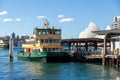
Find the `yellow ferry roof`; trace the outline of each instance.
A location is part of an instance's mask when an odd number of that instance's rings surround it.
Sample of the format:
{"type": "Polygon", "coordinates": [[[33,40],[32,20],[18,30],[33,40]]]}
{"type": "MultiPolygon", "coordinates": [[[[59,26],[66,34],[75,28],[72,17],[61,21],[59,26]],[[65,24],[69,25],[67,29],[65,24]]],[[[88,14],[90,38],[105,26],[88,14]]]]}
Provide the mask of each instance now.
{"type": "Polygon", "coordinates": [[[63,48],[63,46],[41,46],[44,48],[63,48]]]}
{"type": "Polygon", "coordinates": [[[54,46],[56,45],[52,46],[35,46],[31,45],[27,46],[29,45],[25,45],[21,47],[26,48],[63,48],[63,46],[54,46]]]}

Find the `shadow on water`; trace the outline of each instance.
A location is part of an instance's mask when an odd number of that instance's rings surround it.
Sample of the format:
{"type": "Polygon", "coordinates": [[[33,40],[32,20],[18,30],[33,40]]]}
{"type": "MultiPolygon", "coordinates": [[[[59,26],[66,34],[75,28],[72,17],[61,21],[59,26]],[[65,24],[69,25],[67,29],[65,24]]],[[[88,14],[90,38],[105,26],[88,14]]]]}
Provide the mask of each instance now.
{"type": "Polygon", "coordinates": [[[31,74],[31,78],[36,79],[44,79],[45,80],[50,79],[51,80],[51,79],[54,80],[55,77],[56,78],[55,76],[59,74],[60,72],[60,68],[59,68],[61,64],[57,63],[59,64],[55,63],[57,64],[53,63],[39,62],[26,62],[25,66],[27,67],[27,71],[29,74],[30,76],[31,74]],[[53,79],[52,79],[52,78],[53,78],[53,79]]]}
{"type": "Polygon", "coordinates": [[[24,75],[25,78],[36,79],[49,80],[47,79],[52,80],[101,80],[99,79],[104,80],[110,80],[108,79],[113,80],[117,79],[119,80],[119,76],[120,74],[119,69],[114,68],[116,67],[111,67],[107,66],[103,68],[102,66],[97,64],[81,63],[77,62],[79,63],[71,63],[73,62],[67,63],[44,63],[40,62],[42,63],[38,62],[25,62],[24,66],[25,68],[25,73],[26,73],[28,74],[24,75]]]}
{"type": "Polygon", "coordinates": [[[13,65],[14,67],[13,62],[14,61],[9,61],[9,72],[12,72],[13,70],[13,65]]]}

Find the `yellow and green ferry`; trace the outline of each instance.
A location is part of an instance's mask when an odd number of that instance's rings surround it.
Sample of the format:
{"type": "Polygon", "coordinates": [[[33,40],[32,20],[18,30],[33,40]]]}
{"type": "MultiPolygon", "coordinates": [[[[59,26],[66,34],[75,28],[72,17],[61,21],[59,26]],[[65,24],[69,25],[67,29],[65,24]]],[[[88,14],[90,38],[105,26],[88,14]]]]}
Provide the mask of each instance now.
{"type": "Polygon", "coordinates": [[[26,43],[24,44],[22,44],[22,48],[24,48],[24,51],[19,51],[17,55],[18,59],[26,60],[35,61],[42,61],[40,60],[49,62],[53,61],[51,62],[56,62],[57,60],[57,62],[61,61],[59,62],[64,61],[70,61],[71,59],[71,53],[69,52],[64,51],[63,46],[61,46],[61,29],[54,29],[54,27],[53,25],[50,29],[48,26],[48,22],[46,22],[45,27],[46,28],[35,28],[33,32],[33,36],[31,37],[29,38],[31,39],[26,39],[26,43]]]}

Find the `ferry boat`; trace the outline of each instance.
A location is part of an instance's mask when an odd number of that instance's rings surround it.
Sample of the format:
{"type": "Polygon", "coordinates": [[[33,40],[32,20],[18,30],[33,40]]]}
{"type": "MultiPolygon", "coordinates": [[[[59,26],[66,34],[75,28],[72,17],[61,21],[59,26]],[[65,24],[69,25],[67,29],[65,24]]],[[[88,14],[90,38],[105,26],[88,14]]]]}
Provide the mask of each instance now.
{"type": "Polygon", "coordinates": [[[9,47],[9,40],[1,39],[0,42],[0,49],[8,49],[9,47]]]}
{"type": "Polygon", "coordinates": [[[39,61],[43,60],[41,61],[54,62],[69,61],[70,61],[71,57],[71,53],[69,52],[67,52],[63,50],[63,46],[61,46],[61,29],[54,29],[54,27],[53,25],[50,29],[48,26],[50,24],[46,21],[44,24],[45,28],[35,28],[33,31],[33,35],[30,39],[26,39],[26,43],[24,44],[22,44],[22,48],[24,48],[24,51],[19,51],[17,55],[18,59],[26,60],[35,61],[39,61]]]}

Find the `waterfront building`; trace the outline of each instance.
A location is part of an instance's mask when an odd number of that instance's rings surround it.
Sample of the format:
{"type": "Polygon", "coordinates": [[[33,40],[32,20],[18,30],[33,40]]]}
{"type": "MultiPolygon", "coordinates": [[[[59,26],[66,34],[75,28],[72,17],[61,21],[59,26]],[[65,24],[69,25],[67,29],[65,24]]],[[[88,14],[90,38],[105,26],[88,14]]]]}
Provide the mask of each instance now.
{"type": "MultiPolygon", "coordinates": [[[[95,31],[93,32],[99,35],[104,35],[105,36],[104,39],[104,43],[108,38],[110,41],[111,45],[110,49],[111,47],[110,51],[112,52],[109,54],[113,55],[115,50],[117,50],[117,53],[120,54],[119,49],[120,51],[120,16],[115,17],[113,18],[112,29],[110,30],[105,30],[95,31]]],[[[107,49],[106,46],[103,47],[107,49]]],[[[103,44],[105,45],[105,43],[103,44]]],[[[107,53],[106,51],[105,53],[107,53]]]]}
{"type": "MultiPolygon", "coordinates": [[[[117,50],[117,53],[120,54],[119,49],[120,51],[120,36],[114,36],[116,37],[112,37],[111,40],[111,51],[114,53],[115,50],[117,50]]],[[[113,22],[112,25],[113,29],[117,29],[120,30],[120,16],[117,16],[113,18],[113,22]]]]}

